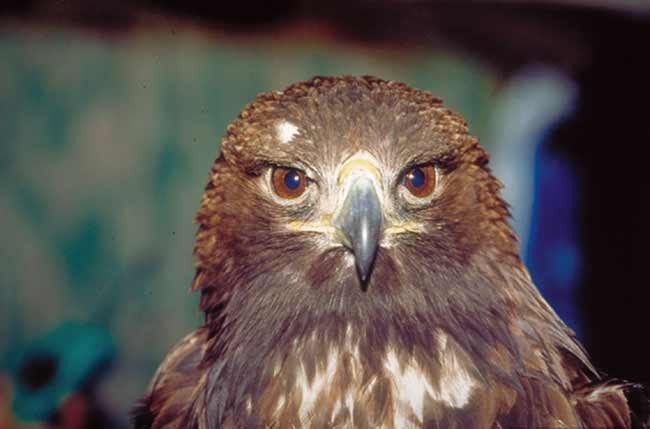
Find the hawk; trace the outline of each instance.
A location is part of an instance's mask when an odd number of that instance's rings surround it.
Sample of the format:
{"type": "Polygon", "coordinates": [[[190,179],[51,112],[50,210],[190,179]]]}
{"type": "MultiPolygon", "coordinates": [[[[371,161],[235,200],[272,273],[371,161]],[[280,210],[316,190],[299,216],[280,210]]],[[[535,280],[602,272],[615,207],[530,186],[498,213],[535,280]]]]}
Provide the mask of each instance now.
{"type": "Polygon", "coordinates": [[[175,346],[161,364],[135,414],[136,428],[382,428],[629,427],[643,422],[632,414],[625,395],[639,386],[604,378],[594,367],[580,343],[537,291],[519,256],[517,239],[508,222],[509,210],[499,194],[501,186],[488,168],[488,154],[468,131],[465,120],[430,93],[396,82],[370,77],[318,77],[292,85],[283,91],[260,94],[227,128],[196,217],[199,226],[195,243],[196,273],[191,287],[201,292],[200,306],[206,322],[175,346]]]}

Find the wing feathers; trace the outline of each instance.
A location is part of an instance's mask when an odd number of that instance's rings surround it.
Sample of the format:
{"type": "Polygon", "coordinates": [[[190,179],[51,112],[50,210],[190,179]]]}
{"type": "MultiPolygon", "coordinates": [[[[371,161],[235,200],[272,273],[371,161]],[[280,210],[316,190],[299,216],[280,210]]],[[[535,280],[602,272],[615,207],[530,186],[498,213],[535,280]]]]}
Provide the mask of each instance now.
{"type": "Polygon", "coordinates": [[[205,393],[204,374],[200,367],[207,342],[208,328],[202,327],[192,332],[177,344],[167,356],[156,372],[145,398],[139,402],[133,412],[133,420],[135,429],[182,428],[200,428],[198,421],[199,413],[193,411],[200,406],[201,399],[205,393]]]}

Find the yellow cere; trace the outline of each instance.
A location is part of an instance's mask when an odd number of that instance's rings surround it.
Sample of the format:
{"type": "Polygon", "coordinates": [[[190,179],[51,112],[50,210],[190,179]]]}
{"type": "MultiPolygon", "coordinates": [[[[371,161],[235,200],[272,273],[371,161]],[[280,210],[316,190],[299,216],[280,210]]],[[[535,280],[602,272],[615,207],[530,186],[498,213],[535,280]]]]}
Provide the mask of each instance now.
{"type": "Polygon", "coordinates": [[[340,172],[338,178],[338,184],[341,185],[345,178],[353,171],[359,169],[365,170],[369,172],[376,177],[377,181],[381,182],[381,174],[378,168],[374,164],[369,161],[365,159],[354,159],[345,163],[340,172]]]}

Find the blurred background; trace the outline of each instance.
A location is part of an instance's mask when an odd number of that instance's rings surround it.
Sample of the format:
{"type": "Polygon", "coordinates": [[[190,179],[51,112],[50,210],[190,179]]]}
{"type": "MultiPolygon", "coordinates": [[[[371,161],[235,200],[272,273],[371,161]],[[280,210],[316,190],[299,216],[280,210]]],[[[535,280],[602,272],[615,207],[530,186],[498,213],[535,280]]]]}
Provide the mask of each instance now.
{"type": "Polygon", "coordinates": [[[128,427],[128,410],[142,393],[167,349],[203,320],[188,289],[193,274],[192,247],[195,227],[192,220],[225,127],[258,92],[282,89],[290,83],[317,75],[371,74],[431,91],[467,118],[471,130],[491,152],[493,169],[506,185],[504,192],[513,209],[513,222],[521,238],[521,251],[541,292],[584,342],[598,366],[611,375],[650,384],[650,372],[645,351],[648,338],[647,261],[650,238],[648,175],[650,68],[646,63],[650,38],[650,3],[644,0],[434,1],[327,1],[298,0],[229,2],[175,1],[94,2],[22,0],[0,5],[0,406],[0,427],[128,427]]]}

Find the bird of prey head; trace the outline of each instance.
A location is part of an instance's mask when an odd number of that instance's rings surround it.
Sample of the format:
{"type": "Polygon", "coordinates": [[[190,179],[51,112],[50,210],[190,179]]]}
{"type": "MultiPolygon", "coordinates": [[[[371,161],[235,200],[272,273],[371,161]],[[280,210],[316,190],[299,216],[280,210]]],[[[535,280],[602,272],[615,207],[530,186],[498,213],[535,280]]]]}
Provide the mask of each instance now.
{"type": "Polygon", "coordinates": [[[137,427],[170,428],[265,427],[296,428],[360,427],[365,428],[541,426],[545,427],[630,426],[633,422],[624,394],[629,385],[602,380],[571,333],[539,294],[519,258],[516,238],[508,222],[508,208],[499,195],[500,184],[490,173],[487,153],[469,133],[464,119],[431,94],[402,84],[369,77],[317,78],[258,96],[227,128],[218,159],[214,162],[197,217],[199,226],[195,249],[197,269],[192,287],[201,291],[201,306],[207,322],[187,337],[166,357],[137,413],[137,427]]]}

